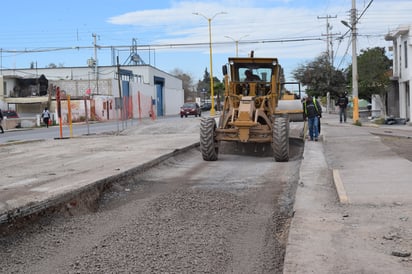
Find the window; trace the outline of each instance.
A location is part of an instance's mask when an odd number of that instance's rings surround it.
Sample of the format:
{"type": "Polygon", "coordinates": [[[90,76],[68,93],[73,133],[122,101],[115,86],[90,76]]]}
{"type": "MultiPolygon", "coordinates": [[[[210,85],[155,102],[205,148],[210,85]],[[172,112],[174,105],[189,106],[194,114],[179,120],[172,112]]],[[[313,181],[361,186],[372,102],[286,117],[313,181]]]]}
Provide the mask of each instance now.
{"type": "Polygon", "coordinates": [[[252,68],[249,66],[241,66],[243,67],[239,67],[238,71],[239,79],[240,81],[244,81],[246,77],[246,76],[245,72],[248,70],[252,72],[252,74],[257,76],[259,77],[261,81],[268,82],[270,82],[272,73],[272,68],[268,67],[260,67],[252,68]]]}
{"type": "Polygon", "coordinates": [[[405,68],[408,68],[408,50],[407,41],[404,41],[404,58],[405,68]]]}

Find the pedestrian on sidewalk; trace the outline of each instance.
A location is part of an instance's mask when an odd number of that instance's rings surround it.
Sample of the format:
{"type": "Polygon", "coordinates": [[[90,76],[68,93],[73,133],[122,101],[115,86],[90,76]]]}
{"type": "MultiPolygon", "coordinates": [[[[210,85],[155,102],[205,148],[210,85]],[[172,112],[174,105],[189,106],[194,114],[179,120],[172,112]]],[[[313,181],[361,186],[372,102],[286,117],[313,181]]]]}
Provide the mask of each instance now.
{"type": "Polygon", "coordinates": [[[49,112],[47,107],[46,106],[42,113],[41,117],[43,118],[43,122],[45,123],[47,128],[49,127],[50,112],[49,112]]]}
{"type": "Polygon", "coordinates": [[[348,97],[346,96],[346,92],[344,93],[340,93],[336,103],[335,106],[339,106],[339,113],[340,123],[342,123],[342,120],[345,124],[346,123],[347,117],[347,113],[346,111],[348,103],[348,97]]]}
{"type": "Polygon", "coordinates": [[[303,117],[305,121],[308,121],[309,132],[310,140],[313,141],[313,140],[318,141],[319,131],[319,122],[322,115],[322,109],[320,103],[315,99],[314,99],[310,96],[308,96],[303,103],[303,117]]]}
{"type": "Polygon", "coordinates": [[[4,132],[4,130],[2,126],[3,116],[1,108],[0,110],[0,128],[1,132],[0,133],[3,134],[4,132]]]}

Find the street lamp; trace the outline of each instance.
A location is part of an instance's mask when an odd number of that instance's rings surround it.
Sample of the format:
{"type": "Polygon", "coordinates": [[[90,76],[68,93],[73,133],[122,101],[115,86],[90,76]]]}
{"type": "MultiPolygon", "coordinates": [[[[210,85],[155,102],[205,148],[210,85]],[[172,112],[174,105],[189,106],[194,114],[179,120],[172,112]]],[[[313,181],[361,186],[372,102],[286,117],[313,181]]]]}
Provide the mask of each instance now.
{"type": "Polygon", "coordinates": [[[209,37],[210,60],[210,80],[211,100],[211,106],[210,115],[213,116],[215,115],[214,100],[214,83],[213,79],[212,54],[212,47],[211,28],[211,22],[217,15],[222,14],[226,14],[226,12],[219,12],[215,14],[210,18],[209,18],[204,15],[200,13],[197,12],[192,14],[196,15],[201,16],[207,20],[208,21],[209,37]]]}
{"type": "Polygon", "coordinates": [[[237,40],[229,36],[225,36],[225,37],[230,39],[234,41],[235,42],[236,50],[236,57],[238,57],[238,47],[239,41],[243,38],[247,37],[250,35],[245,35],[241,37],[237,39],[237,40]]]}
{"type": "Polygon", "coordinates": [[[353,106],[353,123],[357,123],[359,119],[358,98],[358,78],[357,57],[356,36],[357,36],[356,27],[357,20],[356,15],[356,1],[352,0],[351,19],[351,25],[349,25],[349,23],[345,21],[341,21],[342,25],[343,24],[351,30],[352,46],[352,86],[353,106]]]}

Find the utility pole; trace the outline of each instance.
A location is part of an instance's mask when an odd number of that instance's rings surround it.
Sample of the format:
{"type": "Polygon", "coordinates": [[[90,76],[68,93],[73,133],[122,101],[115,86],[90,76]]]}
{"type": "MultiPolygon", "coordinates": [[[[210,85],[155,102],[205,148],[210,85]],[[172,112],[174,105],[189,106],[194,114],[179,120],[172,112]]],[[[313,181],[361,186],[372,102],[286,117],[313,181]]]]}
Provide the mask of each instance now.
{"type": "Polygon", "coordinates": [[[357,48],[356,44],[357,36],[357,31],[356,27],[357,19],[356,0],[352,0],[351,19],[352,42],[352,81],[353,89],[352,93],[353,97],[353,119],[354,123],[357,123],[359,119],[358,102],[358,77],[357,54],[357,48]]]}
{"type": "Polygon", "coordinates": [[[319,16],[316,18],[321,19],[326,19],[326,34],[322,34],[322,36],[326,36],[326,40],[327,48],[326,52],[329,59],[331,65],[333,66],[333,48],[332,37],[336,35],[338,35],[341,33],[330,33],[330,30],[332,30],[332,27],[329,22],[329,19],[333,18],[337,18],[337,15],[334,16],[328,15],[324,16],[319,16]]]}
{"type": "MultiPolygon", "coordinates": [[[[330,82],[333,76],[333,61],[334,63],[333,56],[333,48],[332,37],[335,35],[340,35],[337,33],[329,33],[332,28],[332,27],[329,22],[329,19],[333,18],[337,18],[337,15],[334,16],[328,15],[324,16],[319,16],[316,18],[321,19],[326,19],[326,35],[322,33],[322,36],[326,36],[326,41],[327,49],[326,51],[328,59],[330,66],[329,76],[327,79],[327,83],[329,87],[330,83],[330,82]]],[[[327,95],[327,112],[329,112],[330,108],[330,93],[328,90],[327,95]]]]}
{"type": "Polygon", "coordinates": [[[356,0],[352,0],[351,19],[351,24],[345,21],[340,21],[351,30],[352,56],[352,93],[353,101],[352,99],[353,105],[353,123],[357,123],[359,119],[358,96],[358,77],[357,54],[357,49],[356,45],[357,35],[357,30],[356,28],[357,20],[356,0]]]}
{"type": "Polygon", "coordinates": [[[94,62],[95,68],[94,66],[95,73],[96,89],[96,93],[99,94],[98,81],[98,68],[97,51],[97,36],[94,32],[92,35],[92,36],[94,39],[93,45],[94,47],[94,62]]]}

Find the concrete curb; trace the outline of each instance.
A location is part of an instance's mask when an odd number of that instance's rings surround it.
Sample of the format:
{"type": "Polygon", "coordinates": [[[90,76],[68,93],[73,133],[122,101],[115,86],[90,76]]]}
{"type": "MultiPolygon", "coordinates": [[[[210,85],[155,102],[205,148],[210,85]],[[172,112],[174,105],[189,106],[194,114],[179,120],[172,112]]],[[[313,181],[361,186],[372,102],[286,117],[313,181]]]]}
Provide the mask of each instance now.
{"type": "Polygon", "coordinates": [[[392,137],[408,139],[411,139],[412,137],[410,136],[403,135],[394,133],[387,133],[373,132],[369,132],[372,134],[377,136],[392,137]]]}
{"type": "Polygon", "coordinates": [[[336,190],[341,204],[348,204],[350,203],[347,194],[340,176],[340,173],[338,169],[333,169],[333,179],[336,190]]]}
{"type": "Polygon", "coordinates": [[[4,146],[8,146],[22,144],[31,143],[42,142],[46,140],[44,139],[32,139],[34,140],[13,141],[12,141],[5,143],[0,143],[0,147],[4,146]]]}

